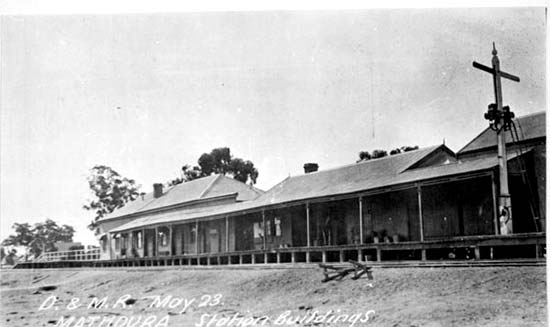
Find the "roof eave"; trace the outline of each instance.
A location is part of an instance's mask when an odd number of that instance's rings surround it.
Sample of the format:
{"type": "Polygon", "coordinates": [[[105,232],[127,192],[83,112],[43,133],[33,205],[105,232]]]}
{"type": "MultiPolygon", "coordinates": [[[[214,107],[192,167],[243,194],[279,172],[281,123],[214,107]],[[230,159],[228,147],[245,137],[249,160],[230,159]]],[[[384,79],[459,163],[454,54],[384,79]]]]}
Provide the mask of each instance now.
{"type": "MultiPolygon", "coordinates": [[[[345,193],[297,199],[269,204],[262,204],[257,206],[244,209],[220,213],[176,221],[172,221],[169,223],[176,223],[185,221],[212,220],[220,217],[241,215],[259,212],[263,210],[272,210],[280,208],[295,206],[305,203],[311,202],[312,203],[316,202],[341,200],[358,196],[366,196],[402,190],[414,188],[421,182],[424,184],[437,184],[439,179],[443,183],[459,176],[466,178],[474,178],[482,173],[487,175],[495,168],[493,167],[482,168],[470,171],[448,175],[410,181],[356,191],[345,193]]],[[[109,233],[120,233],[127,232],[133,229],[145,226],[158,226],[166,223],[159,222],[148,225],[139,226],[116,230],[109,233]]]]}
{"type": "MultiPolygon", "coordinates": [[[[488,151],[489,150],[494,150],[498,148],[497,144],[492,145],[478,148],[462,152],[457,152],[457,156],[459,157],[467,154],[471,154],[488,151]]],[[[525,139],[515,142],[508,142],[506,143],[507,147],[512,145],[519,144],[525,144],[529,143],[542,141],[546,139],[546,135],[532,138],[525,139]]]]}
{"type": "Polygon", "coordinates": [[[195,204],[217,200],[227,199],[231,198],[235,198],[238,196],[238,192],[229,193],[213,197],[196,199],[189,201],[172,205],[141,211],[135,212],[121,216],[108,218],[103,220],[98,220],[97,223],[100,223],[117,220],[138,217],[147,214],[160,212],[167,211],[184,207],[195,204]]]}

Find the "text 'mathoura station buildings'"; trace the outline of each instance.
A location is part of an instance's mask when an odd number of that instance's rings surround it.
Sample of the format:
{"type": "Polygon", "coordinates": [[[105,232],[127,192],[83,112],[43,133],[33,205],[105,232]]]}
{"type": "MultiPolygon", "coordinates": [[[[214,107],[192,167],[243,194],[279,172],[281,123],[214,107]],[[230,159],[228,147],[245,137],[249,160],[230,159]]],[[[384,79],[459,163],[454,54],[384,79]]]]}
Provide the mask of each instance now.
{"type": "Polygon", "coordinates": [[[456,153],[443,144],[318,172],[316,165],[307,165],[305,174],[287,178],[265,192],[222,175],[212,175],[165,189],[157,183],[153,192],[137,199],[97,221],[97,233],[101,243],[101,263],[108,265],[176,265],[344,261],[350,259],[391,260],[448,258],[451,251],[456,258],[474,257],[478,259],[542,256],[545,244],[546,154],[545,111],[514,119],[521,132],[519,141],[507,133],[508,173],[513,213],[513,234],[501,236],[497,204],[498,191],[497,148],[495,132],[488,128],[456,153]]]}

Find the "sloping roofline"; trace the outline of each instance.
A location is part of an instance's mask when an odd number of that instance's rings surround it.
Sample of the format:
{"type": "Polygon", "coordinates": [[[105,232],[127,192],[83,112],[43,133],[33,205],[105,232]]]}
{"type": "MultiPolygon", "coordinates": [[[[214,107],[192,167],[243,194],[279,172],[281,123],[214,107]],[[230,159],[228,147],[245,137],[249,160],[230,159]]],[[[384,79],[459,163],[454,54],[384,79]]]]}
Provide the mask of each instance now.
{"type": "MultiPolygon", "coordinates": [[[[461,154],[480,151],[492,148],[497,146],[496,143],[494,144],[487,145],[472,149],[467,150],[470,146],[480,139],[483,136],[490,131],[490,127],[486,127],[483,131],[480,132],[477,136],[472,139],[464,146],[458,151],[457,150],[457,155],[461,155],[461,154]]],[[[531,118],[535,116],[541,116],[546,115],[546,111],[540,111],[538,112],[532,113],[521,116],[515,118],[514,121],[519,122],[531,118]]],[[[546,136],[545,131],[542,136],[527,138],[520,141],[524,141],[546,136]]],[[[511,141],[507,141],[506,144],[510,144],[514,142],[511,141]]]]}
{"type": "MultiPolygon", "coordinates": [[[[462,162],[457,162],[446,165],[440,165],[425,167],[404,171],[399,179],[384,186],[349,192],[338,194],[319,196],[308,198],[301,198],[279,203],[270,203],[256,200],[245,202],[222,205],[210,208],[204,208],[192,209],[162,217],[142,217],[114,228],[110,232],[114,233],[127,231],[132,229],[169,223],[180,223],[185,221],[206,220],[214,219],[225,216],[232,216],[257,212],[261,210],[270,210],[282,206],[290,206],[310,201],[315,202],[322,199],[327,199],[332,200],[345,198],[360,194],[377,194],[389,188],[395,191],[422,181],[432,184],[439,179],[447,180],[454,177],[463,176],[469,178],[481,175],[478,174],[490,174],[490,172],[498,163],[496,157],[484,157],[478,159],[462,162]]],[[[513,160],[520,154],[516,154],[509,157],[508,160],[513,160]]]]}
{"type": "MultiPolygon", "coordinates": [[[[191,205],[213,201],[233,198],[237,202],[239,202],[238,198],[241,192],[250,190],[252,192],[247,195],[256,194],[252,200],[262,195],[264,191],[220,174],[203,177],[198,179],[172,186],[165,191],[161,197],[155,198],[152,196],[153,192],[146,194],[147,200],[143,200],[143,205],[133,208],[128,212],[124,212],[117,214],[117,210],[124,209],[124,206],[101,218],[97,222],[99,223],[138,216],[149,213],[170,210],[191,205]],[[161,200],[164,196],[176,196],[176,194],[169,195],[176,190],[187,187],[200,182],[207,182],[209,183],[197,190],[188,190],[196,193],[183,201],[176,199],[171,201],[161,200]],[[232,181],[237,187],[233,187],[227,190],[214,195],[207,194],[214,189],[215,185],[220,183],[224,178],[232,181]],[[207,179],[211,179],[209,182],[207,179]],[[161,202],[155,205],[159,201],[161,202]]],[[[140,201],[139,198],[131,202],[140,201]]]]}

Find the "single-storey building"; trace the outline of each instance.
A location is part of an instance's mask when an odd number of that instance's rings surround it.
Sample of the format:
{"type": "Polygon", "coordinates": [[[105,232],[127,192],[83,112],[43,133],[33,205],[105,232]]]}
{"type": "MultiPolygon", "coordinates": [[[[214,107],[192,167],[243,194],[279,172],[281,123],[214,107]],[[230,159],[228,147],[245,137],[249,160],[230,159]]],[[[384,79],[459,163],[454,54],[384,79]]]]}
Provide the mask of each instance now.
{"type": "Polygon", "coordinates": [[[545,239],[545,179],[546,175],[545,144],[545,111],[515,119],[516,126],[521,130],[519,140],[507,135],[508,160],[514,230],[513,235],[500,235],[497,209],[498,173],[495,132],[488,128],[456,153],[443,144],[326,170],[318,170],[315,164],[307,164],[305,174],[287,178],[265,192],[222,175],[214,175],[183,183],[164,190],[162,184],[155,184],[153,192],[128,204],[97,221],[102,259],[132,265],[163,264],[220,264],[269,262],[328,261],[370,257],[381,260],[384,251],[384,258],[415,258],[422,259],[445,256],[450,250],[462,249],[459,255],[469,256],[469,248],[475,253],[475,257],[499,257],[507,254],[540,256],[545,239]]]}

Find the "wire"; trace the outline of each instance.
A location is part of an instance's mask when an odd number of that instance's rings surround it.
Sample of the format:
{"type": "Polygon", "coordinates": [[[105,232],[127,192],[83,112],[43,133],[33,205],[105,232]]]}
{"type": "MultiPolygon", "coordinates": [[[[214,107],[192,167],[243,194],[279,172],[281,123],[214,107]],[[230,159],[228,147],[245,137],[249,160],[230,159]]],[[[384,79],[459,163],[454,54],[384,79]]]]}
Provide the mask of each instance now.
{"type": "MultiPolygon", "coordinates": [[[[526,165],[524,161],[523,155],[524,153],[522,144],[518,134],[516,125],[514,121],[515,120],[511,120],[511,125],[510,132],[512,139],[513,143],[517,144],[516,152],[518,160],[519,168],[523,183],[527,186],[527,196],[532,217],[533,217],[535,227],[535,231],[539,233],[538,219],[539,221],[539,211],[533,198],[533,188],[527,175],[526,165]]],[[[523,131],[518,121],[522,135],[522,139],[524,139],[523,131]]]]}

